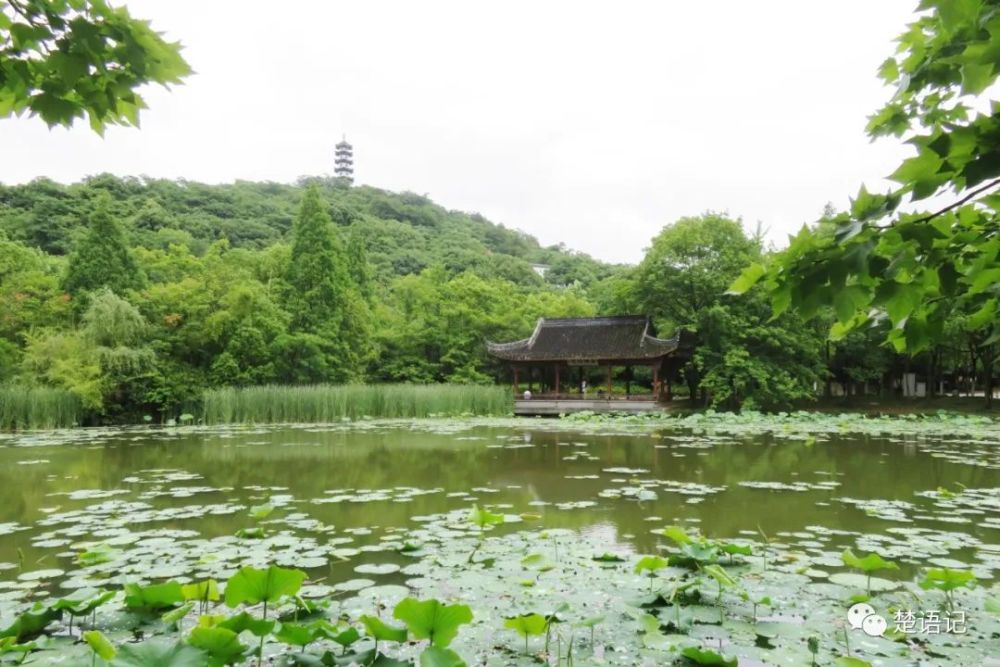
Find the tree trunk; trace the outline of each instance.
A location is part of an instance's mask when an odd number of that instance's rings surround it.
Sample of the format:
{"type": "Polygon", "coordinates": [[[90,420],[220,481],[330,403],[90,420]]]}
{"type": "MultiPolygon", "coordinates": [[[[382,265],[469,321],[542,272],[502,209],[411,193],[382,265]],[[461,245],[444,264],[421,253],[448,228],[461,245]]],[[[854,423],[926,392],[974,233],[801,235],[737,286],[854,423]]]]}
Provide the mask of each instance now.
{"type": "Polygon", "coordinates": [[[825,345],[824,354],[824,363],[826,371],[824,389],[824,398],[829,399],[832,395],[832,379],[830,369],[830,341],[827,341],[825,345]]]}
{"type": "Polygon", "coordinates": [[[936,395],[936,370],[937,352],[935,351],[928,354],[927,381],[927,390],[926,394],[928,398],[934,398],[936,395]]]}
{"type": "Polygon", "coordinates": [[[982,357],[984,369],[985,391],[985,405],[987,410],[992,409],[993,389],[993,369],[995,358],[994,351],[992,345],[984,348],[982,357]]]}

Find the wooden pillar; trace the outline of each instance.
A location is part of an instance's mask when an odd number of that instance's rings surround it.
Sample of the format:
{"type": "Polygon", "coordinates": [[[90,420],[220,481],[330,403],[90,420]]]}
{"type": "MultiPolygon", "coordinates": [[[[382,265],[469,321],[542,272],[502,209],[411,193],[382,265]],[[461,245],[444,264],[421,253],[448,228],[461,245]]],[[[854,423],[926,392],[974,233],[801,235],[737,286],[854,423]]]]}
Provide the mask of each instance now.
{"type": "Polygon", "coordinates": [[[608,398],[610,399],[612,392],[612,367],[609,363],[607,370],[607,388],[608,398]]]}
{"type": "Polygon", "coordinates": [[[516,365],[513,368],[513,391],[515,395],[519,394],[519,369],[516,365]]]}
{"type": "Polygon", "coordinates": [[[653,394],[654,400],[659,400],[659,383],[658,374],[659,368],[657,364],[652,367],[653,377],[653,394]]]}
{"type": "Polygon", "coordinates": [[[531,391],[533,390],[533,367],[528,365],[528,390],[531,391]]]}
{"type": "Polygon", "coordinates": [[[560,368],[558,362],[555,366],[555,393],[558,397],[560,390],[560,368]]]}

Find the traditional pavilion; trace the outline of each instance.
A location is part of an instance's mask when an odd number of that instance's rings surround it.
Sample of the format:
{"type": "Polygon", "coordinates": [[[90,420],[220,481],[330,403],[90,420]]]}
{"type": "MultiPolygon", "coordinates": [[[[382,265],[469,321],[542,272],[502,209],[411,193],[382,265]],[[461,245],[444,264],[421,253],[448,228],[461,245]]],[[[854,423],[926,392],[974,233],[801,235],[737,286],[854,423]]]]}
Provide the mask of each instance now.
{"type": "Polygon", "coordinates": [[[654,410],[661,399],[670,400],[672,379],[683,362],[690,358],[690,347],[679,335],[669,339],[657,338],[651,320],[645,316],[611,316],[613,317],[539,319],[530,338],[506,343],[487,343],[488,353],[509,363],[512,373],[516,414],[555,414],[576,410],[654,410]],[[631,394],[632,369],[637,366],[650,367],[652,377],[652,393],[631,394]],[[596,368],[605,369],[606,386],[585,387],[584,382],[596,368]],[[614,370],[625,369],[626,394],[613,394],[614,370]],[[526,398],[521,389],[524,379],[532,389],[537,375],[540,389],[526,398]]]}

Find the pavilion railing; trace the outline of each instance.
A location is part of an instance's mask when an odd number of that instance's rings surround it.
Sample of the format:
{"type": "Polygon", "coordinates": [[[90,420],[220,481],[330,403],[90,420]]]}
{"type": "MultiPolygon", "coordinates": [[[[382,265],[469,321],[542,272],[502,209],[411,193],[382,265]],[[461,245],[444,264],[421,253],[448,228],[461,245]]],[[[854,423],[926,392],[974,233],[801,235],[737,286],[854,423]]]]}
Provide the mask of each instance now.
{"type": "MultiPolygon", "coordinates": [[[[653,401],[658,399],[653,393],[613,394],[609,395],[605,392],[587,392],[585,395],[578,392],[571,393],[537,392],[532,391],[530,400],[581,400],[592,401],[599,400],[622,401],[653,401]]],[[[525,400],[523,391],[515,394],[515,400],[525,400]]]]}

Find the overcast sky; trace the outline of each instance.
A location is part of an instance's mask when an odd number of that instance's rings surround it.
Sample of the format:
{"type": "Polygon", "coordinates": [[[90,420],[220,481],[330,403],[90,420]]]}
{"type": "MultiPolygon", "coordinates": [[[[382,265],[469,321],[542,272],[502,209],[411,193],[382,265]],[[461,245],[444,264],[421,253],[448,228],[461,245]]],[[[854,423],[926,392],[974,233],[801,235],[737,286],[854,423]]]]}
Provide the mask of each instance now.
{"type": "Polygon", "coordinates": [[[816,219],[827,201],[843,208],[862,182],[875,189],[908,151],[893,139],[870,143],[863,133],[867,117],[891,94],[876,78],[877,67],[894,49],[893,41],[913,14],[915,0],[789,0],[673,2],[386,2],[130,0],[129,10],[186,47],[184,54],[197,73],[183,87],[149,90],[141,129],[113,128],[101,140],[84,124],[50,131],[37,119],[0,120],[0,181],[10,184],[45,176],[67,183],[98,172],[220,182],[238,179],[291,181],[301,175],[333,173],[333,146],[344,133],[355,146],[357,183],[426,194],[448,208],[480,212],[493,221],[529,232],[545,244],[561,242],[605,260],[635,262],[663,224],[711,209],[739,216],[751,227],[760,220],[778,246],[804,222],[816,219]]]}

